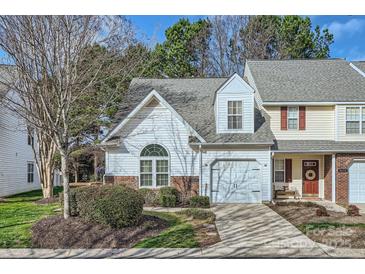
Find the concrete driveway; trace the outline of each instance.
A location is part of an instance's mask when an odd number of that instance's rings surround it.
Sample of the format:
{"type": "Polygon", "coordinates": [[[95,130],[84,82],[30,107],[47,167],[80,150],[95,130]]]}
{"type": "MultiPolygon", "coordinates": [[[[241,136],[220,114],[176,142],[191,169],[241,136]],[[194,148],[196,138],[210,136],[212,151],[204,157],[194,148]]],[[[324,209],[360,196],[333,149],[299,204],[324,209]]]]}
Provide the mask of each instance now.
{"type": "Polygon", "coordinates": [[[311,240],[303,234],[295,227],[275,212],[265,205],[261,204],[227,204],[223,205],[216,205],[213,209],[216,215],[216,225],[222,241],[209,249],[215,249],[215,252],[224,253],[234,257],[248,256],[259,257],[263,256],[276,257],[286,256],[295,257],[310,257],[327,256],[326,251],[321,248],[321,246],[311,240]]]}

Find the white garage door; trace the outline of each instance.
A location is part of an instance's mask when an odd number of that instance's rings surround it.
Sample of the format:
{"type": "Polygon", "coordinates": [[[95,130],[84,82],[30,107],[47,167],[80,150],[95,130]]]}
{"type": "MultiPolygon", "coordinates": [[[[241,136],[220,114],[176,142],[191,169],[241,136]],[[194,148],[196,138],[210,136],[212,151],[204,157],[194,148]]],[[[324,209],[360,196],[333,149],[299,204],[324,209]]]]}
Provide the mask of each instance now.
{"type": "Polygon", "coordinates": [[[352,203],[365,203],[365,162],[354,162],[349,169],[349,202],[352,203]]]}
{"type": "Polygon", "coordinates": [[[254,160],[226,161],[222,160],[215,163],[212,168],[212,201],[215,203],[259,203],[262,201],[261,192],[260,165],[254,160]]]}

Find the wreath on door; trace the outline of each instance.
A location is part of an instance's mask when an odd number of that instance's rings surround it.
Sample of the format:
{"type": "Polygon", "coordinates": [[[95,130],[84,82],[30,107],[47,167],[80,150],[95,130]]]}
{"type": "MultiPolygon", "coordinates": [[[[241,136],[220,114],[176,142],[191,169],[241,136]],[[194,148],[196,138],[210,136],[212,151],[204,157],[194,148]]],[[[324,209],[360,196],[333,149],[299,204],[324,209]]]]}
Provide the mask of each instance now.
{"type": "Polygon", "coordinates": [[[313,170],[307,170],[305,174],[305,176],[307,180],[311,180],[315,179],[316,175],[316,172],[313,170]]]}

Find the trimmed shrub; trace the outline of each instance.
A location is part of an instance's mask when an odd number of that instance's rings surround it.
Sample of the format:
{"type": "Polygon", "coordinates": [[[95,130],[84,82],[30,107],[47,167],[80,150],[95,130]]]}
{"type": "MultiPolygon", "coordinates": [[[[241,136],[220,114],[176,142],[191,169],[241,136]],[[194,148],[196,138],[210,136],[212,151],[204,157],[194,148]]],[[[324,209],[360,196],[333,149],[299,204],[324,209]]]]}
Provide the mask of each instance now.
{"type": "Polygon", "coordinates": [[[144,200],[144,205],[151,206],[156,206],[160,205],[159,200],[159,195],[158,191],[146,188],[141,188],[140,190],[139,188],[139,193],[143,196],[144,200]]]}
{"type": "Polygon", "coordinates": [[[347,215],[350,216],[361,216],[360,213],[360,212],[359,208],[355,205],[349,205],[347,208],[347,215]]]}
{"type": "Polygon", "coordinates": [[[176,200],[177,202],[176,196],[167,194],[163,195],[160,195],[160,205],[163,207],[176,207],[176,200]]]}
{"type": "Polygon", "coordinates": [[[166,207],[176,207],[176,206],[179,201],[178,199],[179,197],[178,191],[175,188],[171,187],[163,187],[159,189],[159,201],[161,206],[166,207]]]}
{"type": "Polygon", "coordinates": [[[193,208],[208,208],[210,207],[210,203],[209,198],[208,196],[194,196],[190,198],[189,202],[189,206],[193,208]]]}
{"type": "Polygon", "coordinates": [[[71,205],[73,216],[79,216],[87,221],[108,225],[114,228],[119,228],[136,225],[138,224],[142,216],[143,205],[144,201],[143,196],[137,191],[127,187],[121,186],[105,186],[99,187],[94,186],[90,187],[77,188],[72,190],[71,201],[71,205]]]}
{"type": "Polygon", "coordinates": [[[316,211],[316,216],[320,217],[325,216],[329,216],[329,215],[326,208],[323,206],[321,206],[317,208],[316,211]]]}

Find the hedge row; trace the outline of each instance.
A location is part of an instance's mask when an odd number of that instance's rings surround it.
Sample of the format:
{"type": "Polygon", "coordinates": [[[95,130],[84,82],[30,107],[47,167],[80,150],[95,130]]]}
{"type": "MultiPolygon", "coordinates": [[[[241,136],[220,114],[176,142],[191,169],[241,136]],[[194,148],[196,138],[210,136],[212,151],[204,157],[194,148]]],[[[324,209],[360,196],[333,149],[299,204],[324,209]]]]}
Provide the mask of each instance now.
{"type": "Polygon", "coordinates": [[[209,197],[205,196],[194,196],[184,202],[176,189],[172,187],[163,187],[155,190],[144,188],[140,189],[139,191],[144,198],[144,202],[146,206],[158,206],[167,207],[186,206],[200,208],[209,208],[210,206],[209,197]]]}

